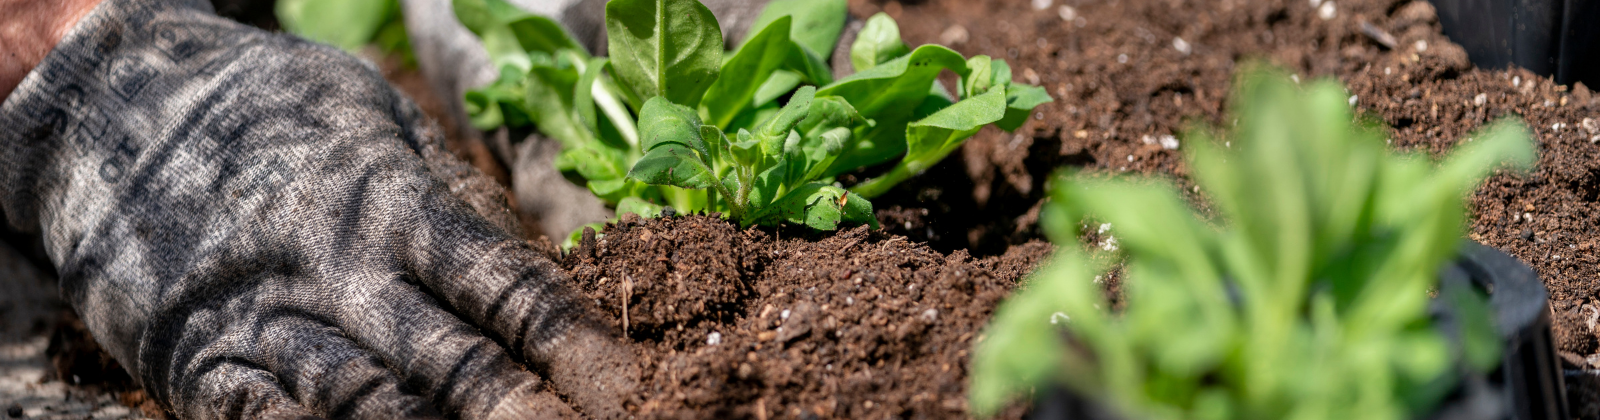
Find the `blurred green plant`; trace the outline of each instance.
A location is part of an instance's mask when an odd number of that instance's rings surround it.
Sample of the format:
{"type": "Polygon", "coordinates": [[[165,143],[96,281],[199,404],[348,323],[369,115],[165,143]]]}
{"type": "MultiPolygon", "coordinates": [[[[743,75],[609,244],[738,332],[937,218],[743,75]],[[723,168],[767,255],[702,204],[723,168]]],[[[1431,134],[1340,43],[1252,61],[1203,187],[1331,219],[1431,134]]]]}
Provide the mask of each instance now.
{"type": "Polygon", "coordinates": [[[414,65],[415,59],[410,46],[398,0],[278,0],[275,5],[275,13],[281,25],[287,31],[310,40],[335,46],[353,53],[368,44],[373,44],[386,54],[399,54],[406,65],[414,65]]]}
{"type": "Polygon", "coordinates": [[[590,191],[621,211],[657,214],[664,204],[682,211],[718,211],[744,225],[794,223],[828,231],[843,223],[876,224],[869,199],[938,162],[986,124],[1010,130],[1019,127],[1034,107],[1051,99],[1041,88],[1012,82],[1006,62],[979,55],[969,60],[947,48],[930,44],[911,50],[900,40],[895,22],[883,13],[873,17],[852,46],[851,62],[857,72],[838,81],[824,56],[834,49],[847,17],[846,0],[774,0],[758,16],[747,39],[732,51],[724,51],[720,26],[707,8],[695,0],[613,0],[606,7],[609,59],[592,57],[552,20],[523,12],[501,0],[453,0],[457,19],[481,38],[501,75],[496,83],[466,94],[473,125],[481,129],[531,126],[564,146],[556,161],[558,169],[582,179],[590,191]],[[846,190],[832,182],[837,174],[887,162],[903,154],[902,160],[885,174],[846,190]],[[957,95],[949,94],[935,79],[946,69],[961,77],[957,95]]]}
{"type": "Polygon", "coordinates": [[[1462,366],[1484,372],[1498,362],[1499,342],[1481,296],[1455,296],[1465,314],[1457,342],[1430,322],[1426,307],[1440,267],[1454,256],[1464,231],[1464,197],[1498,164],[1528,168],[1535,157],[1526,129],[1516,122],[1500,121],[1467,138],[1451,156],[1436,167],[1424,157],[1389,153],[1379,127],[1356,123],[1341,86],[1327,79],[1302,88],[1277,70],[1257,68],[1244,73],[1235,96],[1237,123],[1223,143],[1204,130],[1190,130],[1185,146],[1195,181],[1220,215],[1216,223],[1195,216],[1169,182],[1123,180],[1068,173],[1056,178],[1041,223],[1058,248],[1055,255],[1000,307],[974,352],[970,403],[977,414],[987,415],[1034,388],[1054,383],[1101,402],[1131,419],[1402,419],[1425,413],[1456,384],[1462,366]],[[1079,247],[1079,228],[1090,219],[1107,223],[1119,247],[1113,252],[1088,254],[1079,247]],[[1116,262],[1122,263],[1122,310],[1114,313],[1098,280],[1116,262]]]}

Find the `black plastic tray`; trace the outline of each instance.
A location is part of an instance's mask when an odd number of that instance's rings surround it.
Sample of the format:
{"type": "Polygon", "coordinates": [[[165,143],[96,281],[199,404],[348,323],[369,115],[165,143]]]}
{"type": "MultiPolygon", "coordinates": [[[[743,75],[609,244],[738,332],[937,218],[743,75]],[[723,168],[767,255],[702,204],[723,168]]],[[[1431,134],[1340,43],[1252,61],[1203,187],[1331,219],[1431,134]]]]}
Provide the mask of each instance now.
{"type": "MultiPolygon", "coordinates": [[[[1440,292],[1470,288],[1487,293],[1498,331],[1504,343],[1500,368],[1487,374],[1468,375],[1457,390],[1443,401],[1435,412],[1423,417],[1428,419],[1535,420],[1568,420],[1563,372],[1556,357],[1552,339],[1546,289],[1533,270],[1515,258],[1493,248],[1471,241],[1464,241],[1458,259],[1440,272],[1440,292]]],[[[1039,393],[1031,419],[1093,419],[1112,420],[1121,418],[1099,404],[1058,388],[1039,393]]],[[[1452,309],[1441,300],[1435,300],[1430,308],[1441,329],[1452,331],[1452,309]]]]}
{"type": "Polygon", "coordinates": [[[1445,34],[1463,47],[1474,64],[1483,68],[1501,68],[1514,64],[1539,74],[1553,77],[1557,83],[1568,84],[1581,81],[1590,86],[1600,83],[1600,2],[1585,0],[1430,0],[1435,6],[1445,34]]]}

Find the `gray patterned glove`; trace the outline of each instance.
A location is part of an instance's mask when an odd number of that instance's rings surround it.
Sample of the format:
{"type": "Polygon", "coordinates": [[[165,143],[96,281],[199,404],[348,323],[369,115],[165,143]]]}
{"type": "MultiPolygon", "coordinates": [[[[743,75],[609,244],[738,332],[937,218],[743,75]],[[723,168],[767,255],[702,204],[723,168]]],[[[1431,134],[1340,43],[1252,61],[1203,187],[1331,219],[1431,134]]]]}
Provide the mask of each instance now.
{"type": "Polygon", "coordinates": [[[264,32],[216,17],[205,0],[106,0],[76,26],[0,106],[0,202],[11,228],[40,233],[60,276],[62,293],[107,350],[157,399],[183,418],[297,417],[382,418],[402,417],[545,418],[575,415],[556,392],[593,417],[617,417],[638,376],[632,354],[594,323],[555,264],[509,233],[516,230],[497,185],[444,150],[439,130],[370,67],[334,49],[264,32]]]}

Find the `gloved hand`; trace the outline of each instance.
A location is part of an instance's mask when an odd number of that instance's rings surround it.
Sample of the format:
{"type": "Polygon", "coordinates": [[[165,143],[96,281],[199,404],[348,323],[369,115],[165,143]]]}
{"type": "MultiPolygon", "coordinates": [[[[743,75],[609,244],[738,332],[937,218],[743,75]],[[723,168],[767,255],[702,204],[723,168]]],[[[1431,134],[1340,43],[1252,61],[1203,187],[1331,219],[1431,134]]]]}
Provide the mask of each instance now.
{"type": "Polygon", "coordinates": [[[497,185],[444,150],[439,130],[367,65],[335,49],[261,31],[213,16],[205,0],[105,0],[75,26],[0,106],[0,204],[12,229],[40,233],[60,277],[62,295],[76,308],[95,337],[158,400],[183,418],[293,417],[386,418],[400,417],[549,418],[575,414],[555,393],[561,393],[588,416],[617,417],[638,376],[632,353],[595,322],[555,264],[509,233],[517,231],[497,185]]]}

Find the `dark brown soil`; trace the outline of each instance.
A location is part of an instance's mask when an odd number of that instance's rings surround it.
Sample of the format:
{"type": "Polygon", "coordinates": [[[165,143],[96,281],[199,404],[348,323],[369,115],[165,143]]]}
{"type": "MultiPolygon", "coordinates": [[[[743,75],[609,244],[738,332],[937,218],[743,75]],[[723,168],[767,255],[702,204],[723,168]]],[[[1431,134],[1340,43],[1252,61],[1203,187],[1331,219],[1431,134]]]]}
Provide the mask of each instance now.
{"type": "MultiPolygon", "coordinates": [[[[1011,61],[1016,79],[1042,86],[1056,99],[1014,134],[986,128],[947,161],[875,201],[885,231],[850,230],[829,236],[794,237],[791,231],[742,230],[705,216],[622,222],[566,257],[565,265],[604,314],[638,345],[644,390],[628,407],[647,418],[807,418],[964,417],[967,352],[995,304],[1049,251],[1035,228],[1046,177],[1062,165],[1112,174],[1129,172],[1170,177],[1189,190],[1180,150],[1166,150],[1156,140],[1194,123],[1225,125],[1229,88],[1240,62],[1261,57],[1307,77],[1335,77],[1347,85],[1358,109],[1389,126],[1395,148],[1439,155],[1489,119],[1520,114],[1541,143],[1539,168],[1527,176],[1497,176],[1473,195],[1470,237],[1508,252],[1535,267],[1550,289],[1555,332],[1567,369],[1599,368],[1596,236],[1600,215],[1600,123],[1583,124],[1600,106],[1587,88],[1559,86],[1526,71],[1474,69],[1460,48],[1443,38],[1430,6],[1410,0],[1335,0],[1328,20],[1307,0],[1230,0],[1187,2],[1171,0],[1057,0],[1041,11],[1028,0],[943,0],[909,1],[851,0],[851,12],[861,19],[881,10],[897,18],[909,43],[945,43],[967,55],[985,54],[1011,61]],[[1383,46],[1379,32],[1394,39],[1383,46]]],[[[1584,374],[1569,383],[1574,415],[1600,419],[1594,375],[1584,374]]],[[[452,142],[452,149],[504,181],[504,171],[476,145],[452,142]]],[[[428,109],[426,89],[405,89],[428,109]]],[[[1016,418],[1024,408],[1015,407],[1001,417],[1016,418]]]]}
{"type": "MultiPolygon", "coordinates": [[[[700,215],[641,221],[632,217],[606,229],[600,240],[586,239],[563,261],[584,292],[619,330],[625,328],[640,354],[643,391],[627,408],[646,418],[952,418],[964,416],[968,352],[995,305],[1050,251],[1050,245],[1037,241],[1013,248],[1003,256],[975,260],[961,250],[947,255],[901,237],[861,227],[820,238],[778,237],[782,233],[753,229],[742,231],[722,219],[700,215]]],[[[1018,418],[1024,409],[1018,406],[1001,417],[1018,418]]]]}
{"type": "Polygon", "coordinates": [[[76,313],[70,310],[63,310],[58,313],[46,352],[49,356],[52,369],[45,380],[60,380],[88,392],[113,394],[121,404],[137,409],[145,416],[156,419],[169,419],[173,417],[143,390],[129,375],[123,367],[99,346],[76,313]]]}
{"type": "MultiPolygon", "coordinates": [[[[1600,222],[1600,125],[1592,121],[1600,103],[1584,86],[1563,86],[1523,70],[1473,69],[1462,50],[1442,36],[1432,6],[1412,0],[1336,0],[1331,18],[1323,19],[1311,2],[1301,0],[1193,2],[1154,0],[1058,0],[1043,10],[1033,10],[1030,1],[937,0],[914,3],[853,0],[851,13],[864,17],[881,10],[897,18],[909,43],[946,43],[966,54],[985,54],[1010,60],[1017,79],[1045,87],[1057,101],[1038,108],[1035,118],[1014,134],[988,128],[968,142],[960,154],[877,201],[886,229],[943,250],[966,249],[975,255],[992,255],[1038,236],[1035,225],[1045,177],[1063,164],[1106,173],[1133,172],[1174,178],[1189,190],[1180,151],[1164,149],[1146,138],[1181,133],[1189,123],[1225,124],[1231,78],[1241,61],[1262,58],[1297,72],[1299,77],[1335,77],[1346,84],[1358,109],[1388,125],[1396,149],[1424,151],[1438,157],[1484,123],[1505,116],[1521,116],[1536,135],[1541,155],[1537,170],[1526,176],[1501,175],[1488,180],[1471,199],[1471,238],[1506,251],[1532,265],[1548,285],[1557,341],[1568,369],[1600,369],[1596,319],[1600,319],[1595,228],[1600,222]],[[1070,19],[1063,19],[1062,5],[1073,7],[1070,19]],[[1382,45],[1380,33],[1393,38],[1393,45],[1382,45]],[[1179,51],[1177,37],[1190,49],[1179,51]]],[[[1597,418],[1595,393],[1573,387],[1573,407],[1585,418],[1597,418]]]]}
{"type": "Polygon", "coordinates": [[[1337,2],[1335,18],[1323,21],[1305,0],[1204,3],[1143,0],[1054,2],[1045,10],[1034,10],[1028,1],[975,1],[945,0],[915,5],[861,1],[852,2],[852,12],[861,17],[882,11],[898,18],[908,43],[945,43],[968,55],[985,54],[1010,61],[1016,79],[1044,87],[1056,101],[1039,107],[1034,119],[1012,134],[989,127],[967,142],[961,153],[880,200],[880,215],[893,232],[928,241],[940,250],[967,249],[977,255],[994,254],[1038,236],[1034,229],[1045,177],[1062,166],[1084,167],[1114,173],[1128,172],[1174,176],[1187,187],[1180,151],[1161,148],[1160,136],[1181,134],[1191,123],[1223,124],[1231,81],[1240,62],[1263,58],[1299,72],[1300,76],[1352,76],[1393,66],[1394,78],[1416,79],[1419,75],[1403,76],[1408,71],[1455,77],[1471,66],[1460,48],[1444,40],[1432,18],[1416,18],[1417,11],[1391,0],[1337,2]],[[1357,29],[1364,20],[1398,38],[1405,48],[1392,51],[1377,44],[1357,29]],[[1418,39],[1430,45],[1415,64],[1409,61],[1418,39]],[[1072,20],[1063,20],[1061,6],[1072,7],[1072,20]],[[1190,50],[1186,53],[1174,47],[1180,38],[1190,50]],[[1389,17],[1405,10],[1407,19],[1389,17]]]}

